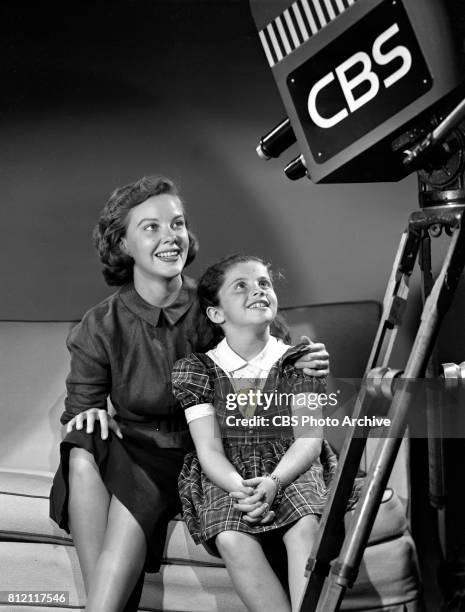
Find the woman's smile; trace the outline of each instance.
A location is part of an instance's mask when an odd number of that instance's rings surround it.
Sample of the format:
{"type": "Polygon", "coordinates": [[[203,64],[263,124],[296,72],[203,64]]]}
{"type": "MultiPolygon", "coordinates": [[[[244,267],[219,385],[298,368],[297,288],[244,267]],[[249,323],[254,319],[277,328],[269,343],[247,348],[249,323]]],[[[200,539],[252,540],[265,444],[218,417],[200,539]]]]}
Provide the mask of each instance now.
{"type": "Polygon", "coordinates": [[[170,248],[172,249],[158,251],[154,253],[154,257],[156,257],[162,261],[169,263],[177,261],[180,256],[181,252],[181,248],[170,248]]]}
{"type": "Polygon", "coordinates": [[[145,277],[143,278],[158,277],[169,279],[181,274],[185,264],[189,247],[189,238],[182,205],[178,197],[168,194],[153,196],[132,209],[129,214],[125,239],[126,251],[134,259],[134,278],[145,277]]]}

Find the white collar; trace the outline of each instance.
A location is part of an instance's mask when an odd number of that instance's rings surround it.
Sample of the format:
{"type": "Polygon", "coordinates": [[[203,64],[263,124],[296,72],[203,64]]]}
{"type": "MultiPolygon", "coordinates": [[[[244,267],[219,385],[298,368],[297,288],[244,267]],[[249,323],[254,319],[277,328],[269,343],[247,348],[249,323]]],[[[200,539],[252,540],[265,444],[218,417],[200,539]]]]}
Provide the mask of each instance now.
{"type": "Polygon", "coordinates": [[[227,372],[232,373],[248,365],[253,366],[262,371],[269,371],[272,367],[290,347],[282,341],[272,336],[270,336],[265,346],[260,353],[248,361],[239,356],[228,344],[225,337],[214,349],[207,352],[207,355],[220,367],[227,372]]]}

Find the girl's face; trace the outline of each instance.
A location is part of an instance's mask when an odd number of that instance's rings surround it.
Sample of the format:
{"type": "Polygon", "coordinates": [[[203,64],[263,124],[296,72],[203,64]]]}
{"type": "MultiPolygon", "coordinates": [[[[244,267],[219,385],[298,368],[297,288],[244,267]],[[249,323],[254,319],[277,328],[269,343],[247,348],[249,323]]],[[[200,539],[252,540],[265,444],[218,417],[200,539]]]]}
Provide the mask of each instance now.
{"type": "Polygon", "coordinates": [[[185,264],[189,246],[189,239],[182,205],[178,197],[170,194],[162,194],[149,198],[129,211],[128,216],[126,234],[122,241],[124,249],[134,260],[134,276],[140,275],[144,277],[171,279],[180,274],[185,264]]]}
{"type": "Polygon", "coordinates": [[[277,298],[266,266],[259,262],[253,261],[235,264],[225,273],[223,284],[218,294],[219,300],[219,306],[215,308],[216,314],[216,320],[210,317],[216,323],[237,327],[269,325],[275,318],[277,311],[277,298]]]}

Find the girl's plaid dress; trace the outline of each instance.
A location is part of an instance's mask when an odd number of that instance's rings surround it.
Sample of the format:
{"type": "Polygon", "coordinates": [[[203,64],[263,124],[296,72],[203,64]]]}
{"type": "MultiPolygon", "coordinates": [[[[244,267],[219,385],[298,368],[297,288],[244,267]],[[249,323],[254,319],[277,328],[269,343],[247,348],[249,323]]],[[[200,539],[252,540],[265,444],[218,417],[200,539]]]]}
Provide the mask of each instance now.
{"type": "MultiPolygon", "coordinates": [[[[173,390],[184,409],[201,404],[212,404],[219,424],[226,456],[243,478],[247,479],[271,473],[294,441],[294,430],[289,426],[272,426],[273,417],[284,417],[293,415],[292,408],[286,402],[276,401],[267,409],[259,405],[231,409],[231,403],[226,400],[236,393],[238,379],[233,379],[206,354],[195,353],[175,363],[172,376],[173,390]],[[266,424],[256,418],[256,426],[228,426],[236,418],[241,419],[245,415],[267,418],[266,424]]],[[[226,491],[213,484],[203,471],[195,452],[187,454],[178,482],[184,517],[189,530],[195,542],[204,544],[208,551],[217,555],[214,539],[217,534],[226,530],[235,530],[258,536],[266,532],[289,526],[308,514],[321,515],[328,498],[328,485],[336,469],[337,459],[329,444],[323,439],[322,453],[309,469],[300,475],[284,489],[284,494],[278,506],[273,508],[276,516],[271,523],[264,525],[250,525],[242,519],[243,513],[233,507],[235,502],[226,491]]],[[[284,394],[323,393],[326,387],[325,379],[308,377],[293,365],[309,349],[306,343],[289,348],[272,367],[262,387],[262,392],[283,398],[284,394]]]]}

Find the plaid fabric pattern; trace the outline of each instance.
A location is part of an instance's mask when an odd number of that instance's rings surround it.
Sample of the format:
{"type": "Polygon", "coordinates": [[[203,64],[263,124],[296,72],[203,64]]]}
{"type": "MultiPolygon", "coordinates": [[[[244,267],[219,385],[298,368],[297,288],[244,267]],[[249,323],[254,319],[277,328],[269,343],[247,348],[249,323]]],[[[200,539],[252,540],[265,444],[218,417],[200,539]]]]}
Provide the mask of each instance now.
{"type": "MultiPolygon", "coordinates": [[[[179,487],[184,517],[189,530],[195,542],[204,544],[211,553],[218,554],[213,539],[218,533],[227,530],[235,530],[257,535],[293,524],[303,516],[311,514],[321,515],[328,498],[328,487],[336,469],[337,459],[329,444],[324,440],[320,458],[305,472],[285,488],[284,495],[278,507],[274,521],[267,525],[250,525],[242,520],[242,513],[233,507],[234,502],[225,491],[212,483],[203,472],[195,452],[187,454],[179,479],[179,487]]],[[[205,354],[194,354],[175,363],[172,379],[174,393],[184,408],[203,403],[210,403],[214,405],[221,432],[226,455],[244,479],[265,475],[273,471],[294,440],[292,429],[283,427],[230,428],[225,425],[225,418],[232,413],[226,407],[225,398],[227,393],[234,390],[228,375],[205,354]]],[[[292,364],[309,349],[307,345],[299,345],[288,350],[272,368],[262,390],[297,393],[324,392],[326,380],[306,376],[292,364]]],[[[290,409],[277,403],[266,415],[290,415],[290,409]]]]}
{"type": "Polygon", "coordinates": [[[250,417],[251,413],[240,408],[229,410],[226,403],[228,395],[239,393],[238,389],[259,389],[264,393],[278,398],[267,407],[257,406],[253,413],[257,417],[265,417],[271,422],[274,417],[287,417],[291,415],[291,406],[278,399],[288,394],[323,393],[326,388],[326,379],[306,376],[292,364],[308,351],[308,344],[300,344],[291,348],[273,365],[266,380],[260,379],[233,379],[207,355],[202,353],[195,353],[176,362],[172,374],[173,393],[184,409],[200,404],[209,403],[214,405],[223,440],[233,439],[244,444],[259,443],[267,439],[295,439],[291,426],[274,426],[255,424],[252,428],[246,424],[231,426],[226,419],[232,416],[240,418],[246,414],[250,417]]]}

